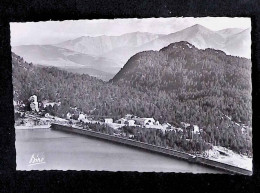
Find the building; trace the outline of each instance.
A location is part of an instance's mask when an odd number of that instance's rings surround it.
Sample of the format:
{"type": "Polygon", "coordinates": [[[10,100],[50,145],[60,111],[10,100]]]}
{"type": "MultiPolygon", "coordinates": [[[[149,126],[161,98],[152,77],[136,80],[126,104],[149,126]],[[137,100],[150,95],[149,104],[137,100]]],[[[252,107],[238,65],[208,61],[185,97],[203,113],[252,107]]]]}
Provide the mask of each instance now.
{"type": "Polygon", "coordinates": [[[134,139],[134,135],[130,134],[129,133],[129,138],[132,139],[134,139]]]}
{"type": "Polygon", "coordinates": [[[127,123],[127,119],[123,118],[121,118],[117,120],[116,123],[121,124],[126,124],[127,123]]]}
{"type": "Polygon", "coordinates": [[[31,102],[30,105],[31,110],[34,111],[39,112],[38,102],[31,102]]]}
{"type": "Polygon", "coordinates": [[[36,95],[32,95],[29,99],[30,102],[37,102],[37,96],[36,95]]]}
{"type": "Polygon", "coordinates": [[[128,126],[134,126],[135,124],[135,120],[128,120],[127,123],[128,126]]]}
{"type": "Polygon", "coordinates": [[[198,126],[197,125],[193,125],[194,128],[193,133],[196,134],[200,134],[200,130],[198,126]]]}
{"type": "Polygon", "coordinates": [[[192,139],[193,133],[193,126],[187,126],[186,129],[187,133],[187,137],[188,139],[192,139]]]}
{"type": "Polygon", "coordinates": [[[194,139],[194,137],[199,135],[200,133],[199,127],[196,125],[191,125],[186,128],[187,132],[187,137],[190,139],[194,139]]]}
{"type": "Polygon", "coordinates": [[[155,120],[152,118],[136,118],[132,119],[135,120],[136,124],[143,126],[148,125],[155,125],[155,120]]]}
{"type": "Polygon", "coordinates": [[[84,122],[86,118],[86,116],[82,113],[80,113],[78,119],[78,121],[80,121],[84,122]]]}
{"type": "Polygon", "coordinates": [[[70,112],[68,112],[66,116],[66,117],[68,120],[71,119],[72,116],[70,112]]]}
{"type": "Polygon", "coordinates": [[[161,125],[159,121],[157,121],[156,120],[155,125],[161,125]]]}
{"type": "Polygon", "coordinates": [[[54,107],[54,105],[60,106],[61,104],[61,102],[50,102],[47,100],[43,100],[42,103],[43,108],[46,108],[48,106],[54,107]]]}
{"type": "Polygon", "coordinates": [[[162,126],[164,129],[171,129],[171,124],[167,123],[163,123],[162,126]]]}
{"type": "Polygon", "coordinates": [[[111,118],[105,118],[105,123],[113,123],[113,119],[111,118]]]}
{"type": "Polygon", "coordinates": [[[127,119],[132,119],[134,116],[130,114],[126,114],[125,117],[125,119],[129,120],[127,119]]]}
{"type": "Polygon", "coordinates": [[[37,101],[37,96],[36,95],[32,95],[29,99],[30,103],[30,107],[32,111],[40,112],[39,111],[39,105],[37,101]]]}

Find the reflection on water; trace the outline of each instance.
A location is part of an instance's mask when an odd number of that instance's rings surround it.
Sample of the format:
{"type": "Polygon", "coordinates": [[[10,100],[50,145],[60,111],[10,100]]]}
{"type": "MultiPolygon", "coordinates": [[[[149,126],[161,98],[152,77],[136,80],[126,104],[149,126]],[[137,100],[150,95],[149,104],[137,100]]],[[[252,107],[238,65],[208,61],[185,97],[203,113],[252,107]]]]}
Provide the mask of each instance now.
{"type": "Polygon", "coordinates": [[[191,164],[185,161],[176,159],[126,146],[75,134],[65,133],[60,131],[56,131],[48,129],[38,129],[33,130],[16,130],[16,154],[17,170],[49,170],[53,169],[62,170],[94,170],[121,171],[160,172],[182,172],[205,173],[220,173],[220,171],[195,164],[191,164]],[[43,163],[35,164],[28,163],[33,160],[32,157],[36,158],[37,154],[43,163]]]}

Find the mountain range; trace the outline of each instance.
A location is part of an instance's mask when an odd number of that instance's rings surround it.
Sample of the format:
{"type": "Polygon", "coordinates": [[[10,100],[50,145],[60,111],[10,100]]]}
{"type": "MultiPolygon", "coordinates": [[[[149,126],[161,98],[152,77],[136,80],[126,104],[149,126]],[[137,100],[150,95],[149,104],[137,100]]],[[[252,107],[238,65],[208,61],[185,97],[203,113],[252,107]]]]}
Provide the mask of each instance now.
{"type": "Polygon", "coordinates": [[[12,51],[21,56],[27,61],[46,66],[55,66],[69,71],[88,74],[99,78],[106,81],[110,79],[123,67],[130,57],[139,52],[150,50],[154,50],[158,51],[162,48],[167,46],[171,43],[182,41],[186,41],[201,49],[212,48],[223,51],[227,54],[243,57],[250,58],[251,52],[250,28],[245,30],[237,28],[231,28],[218,31],[213,31],[198,24],[177,32],[166,35],[141,32],[130,33],[119,36],[101,36],[93,37],[85,36],[52,45],[24,45],[13,47],[12,51]]]}

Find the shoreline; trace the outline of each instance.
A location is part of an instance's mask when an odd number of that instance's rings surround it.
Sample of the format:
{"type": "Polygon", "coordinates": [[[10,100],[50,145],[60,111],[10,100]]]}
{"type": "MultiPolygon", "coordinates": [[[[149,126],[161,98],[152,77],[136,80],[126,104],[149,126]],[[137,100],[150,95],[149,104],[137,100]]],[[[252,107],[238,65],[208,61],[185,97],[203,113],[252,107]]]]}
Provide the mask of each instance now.
{"type": "Polygon", "coordinates": [[[204,165],[205,167],[209,167],[217,169],[233,174],[252,175],[252,171],[232,165],[225,163],[220,162],[210,159],[205,158],[201,156],[197,156],[183,152],[180,152],[175,150],[157,146],[137,141],[120,137],[110,135],[93,131],[80,128],[81,127],[75,127],[64,125],[56,124],[52,124],[51,129],[56,130],[73,133],[97,138],[109,141],[126,145],[133,147],[144,149],[149,151],[166,155],[179,159],[181,159],[195,164],[204,165]]]}
{"type": "Polygon", "coordinates": [[[26,126],[22,125],[16,126],[15,124],[14,128],[15,126],[15,130],[27,130],[42,129],[50,129],[51,127],[51,125],[40,125],[26,126]]]}

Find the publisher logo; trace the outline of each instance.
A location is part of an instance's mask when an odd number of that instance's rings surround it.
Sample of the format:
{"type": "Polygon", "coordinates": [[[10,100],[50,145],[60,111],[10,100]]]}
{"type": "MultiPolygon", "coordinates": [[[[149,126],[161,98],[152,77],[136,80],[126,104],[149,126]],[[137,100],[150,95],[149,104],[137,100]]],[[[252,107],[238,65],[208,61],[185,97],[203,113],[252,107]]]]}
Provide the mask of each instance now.
{"type": "Polygon", "coordinates": [[[45,158],[44,153],[35,153],[34,155],[33,153],[29,161],[29,165],[27,166],[31,166],[40,164],[44,164],[45,162],[45,158]]]}

